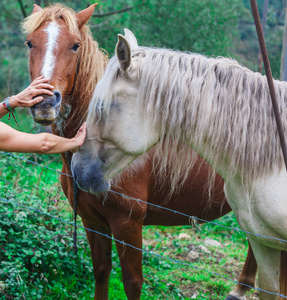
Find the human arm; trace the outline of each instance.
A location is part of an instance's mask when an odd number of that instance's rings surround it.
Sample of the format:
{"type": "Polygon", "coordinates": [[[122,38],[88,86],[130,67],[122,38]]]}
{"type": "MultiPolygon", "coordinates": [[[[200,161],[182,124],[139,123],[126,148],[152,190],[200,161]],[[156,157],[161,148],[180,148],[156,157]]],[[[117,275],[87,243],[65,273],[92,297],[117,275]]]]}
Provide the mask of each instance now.
{"type": "MultiPolygon", "coordinates": [[[[9,102],[12,109],[16,108],[17,107],[30,107],[42,101],[43,97],[38,95],[44,94],[51,95],[53,95],[53,92],[51,91],[54,87],[52,85],[48,84],[49,79],[41,76],[37,78],[28,86],[28,87],[18,94],[10,97],[9,102]]],[[[0,118],[1,118],[8,113],[8,110],[2,105],[4,104],[0,104],[0,118]]]]}
{"type": "Polygon", "coordinates": [[[68,151],[76,152],[83,143],[85,139],[86,135],[86,123],[83,124],[75,136],[75,137],[70,139],[61,137],[51,134],[47,133],[31,134],[17,131],[12,128],[4,123],[0,122],[0,150],[4,151],[13,152],[32,153],[47,154],[60,153],[68,151]]]}

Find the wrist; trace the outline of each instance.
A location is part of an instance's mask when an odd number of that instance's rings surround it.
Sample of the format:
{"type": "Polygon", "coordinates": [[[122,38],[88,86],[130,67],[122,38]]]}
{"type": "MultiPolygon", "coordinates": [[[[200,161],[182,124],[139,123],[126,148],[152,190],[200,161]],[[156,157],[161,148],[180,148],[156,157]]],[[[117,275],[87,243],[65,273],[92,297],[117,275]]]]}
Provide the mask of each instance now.
{"type": "Polygon", "coordinates": [[[10,101],[10,97],[8,97],[4,99],[1,103],[5,109],[9,112],[11,112],[15,110],[13,109],[15,108],[11,107],[10,101]]]}
{"type": "Polygon", "coordinates": [[[18,103],[17,96],[11,96],[9,100],[10,105],[12,109],[16,109],[14,108],[18,107],[18,103]]]}

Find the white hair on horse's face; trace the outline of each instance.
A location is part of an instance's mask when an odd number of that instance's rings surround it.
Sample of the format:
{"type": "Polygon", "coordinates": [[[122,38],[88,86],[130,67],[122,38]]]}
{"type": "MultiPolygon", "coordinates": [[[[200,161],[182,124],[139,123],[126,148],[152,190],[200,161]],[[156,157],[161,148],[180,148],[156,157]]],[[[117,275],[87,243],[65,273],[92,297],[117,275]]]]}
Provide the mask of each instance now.
{"type": "Polygon", "coordinates": [[[57,40],[60,32],[60,29],[58,25],[54,22],[50,22],[45,31],[47,34],[46,52],[45,55],[43,63],[42,71],[42,75],[47,78],[51,78],[52,74],[53,74],[53,70],[55,66],[55,61],[54,52],[57,44],[57,40]]]}
{"type": "Polygon", "coordinates": [[[102,78],[97,84],[94,91],[92,99],[90,103],[88,118],[88,123],[97,123],[101,118],[103,113],[108,115],[113,96],[114,94],[112,89],[110,88],[115,81],[117,76],[118,71],[120,66],[116,57],[112,57],[109,62],[102,78]]]}

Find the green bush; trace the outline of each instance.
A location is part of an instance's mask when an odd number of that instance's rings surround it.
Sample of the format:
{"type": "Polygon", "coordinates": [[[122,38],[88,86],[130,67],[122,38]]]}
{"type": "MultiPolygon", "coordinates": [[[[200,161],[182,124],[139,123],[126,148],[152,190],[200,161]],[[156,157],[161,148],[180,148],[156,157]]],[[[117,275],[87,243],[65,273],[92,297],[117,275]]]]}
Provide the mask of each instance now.
{"type": "MultiPolygon", "coordinates": [[[[61,192],[59,184],[55,180],[58,174],[45,169],[30,167],[23,168],[24,162],[16,159],[6,158],[2,155],[0,163],[3,167],[0,179],[0,195],[1,199],[0,214],[0,299],[79,299],[84,294],[89,296],[93,294],[93,275],[89,249],[84,232],[80,237],[78,241],[79,250],[78,257],[74,254],[72,236],[73,226],[46,215],[50,214],[55,215],[66,222],[72,222],[72,214],[67,205],[67,201],[61,192]],[[50,184],[46,180],[49,176],[45,177],[46,172],[50,172],[50,184]],[[4,198],[14,203],[4,203],[4,198]],[[36,212],[41,210],[43,213],[36,212]]],[[[29,158],[29,154],[24,157],[29,158]]]]}

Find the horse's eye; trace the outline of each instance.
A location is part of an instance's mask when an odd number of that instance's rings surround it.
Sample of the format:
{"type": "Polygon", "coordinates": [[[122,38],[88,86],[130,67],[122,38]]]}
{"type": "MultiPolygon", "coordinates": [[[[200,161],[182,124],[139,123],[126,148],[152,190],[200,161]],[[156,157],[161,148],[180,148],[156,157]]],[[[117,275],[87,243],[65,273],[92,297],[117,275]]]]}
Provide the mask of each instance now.
{"type": "Polygon", "coordinates": [[[32,41],[27,40],[26,43],[26,44],[29,48],[30,50],[33,46],[31,42],[32,41]]]}
{"type": "Polygon", "coordinates": [[[75,52],[77,52],[77,51],[80,46],[79,42],[78,44],[77,42],[76,45],[75,43],[71,49],[72,50],[75,52]]]}

